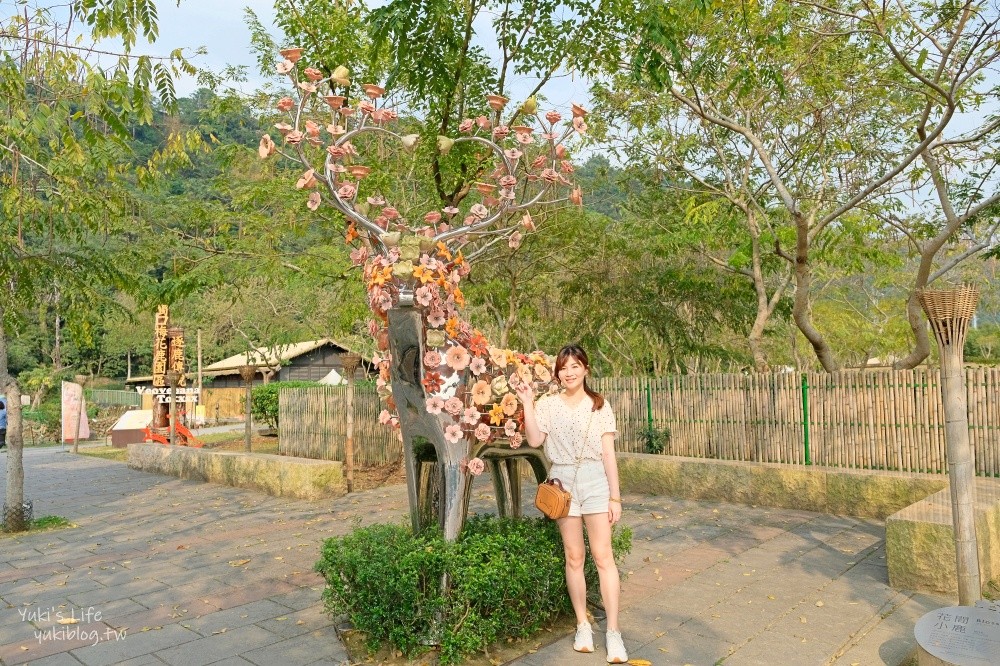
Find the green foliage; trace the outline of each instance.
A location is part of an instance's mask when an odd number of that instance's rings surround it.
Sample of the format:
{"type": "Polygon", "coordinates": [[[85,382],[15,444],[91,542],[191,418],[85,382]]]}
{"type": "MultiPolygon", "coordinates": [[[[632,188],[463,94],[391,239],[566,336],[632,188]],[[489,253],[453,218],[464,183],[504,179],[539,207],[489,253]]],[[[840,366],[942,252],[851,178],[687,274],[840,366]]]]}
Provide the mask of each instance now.
{"type": "Polygon", "coordinates": [[[38,530],[63,527],[67,527],[73,525],[66,519],[60,516],[48,515],[33,520],[31,526],[31,530],[38,530]]]}
{"type": "MultiPolygon", "coordinates": [[[[565,582],[563,550],[556,523],[543,519],[510,520],[488,516],[471,518],[456,542],[447,543],[438,532],[430,531],[415,536],[408,528],[395,525],[376,525],[356,530],[346,536],[327,540],[315,568],[328,581],[323,597],[328,613],[347,616],[356,628],[366,634],[370,650],[387,643],[410,657],[428,643],[441,646],[441,664],[451,664],[500,640],[529,636],[570,607],[565,582]],[[445,578],[450,583],[446,594],[440,586],[445,578]]],[[[617,558],[622,558],[631,550],[631,531],[627,527],[614,531],[613,546],[617,558]]],[[[597,587],[596,569],[589,557],[586,573],[591,590],[597,587]]]]}
{"type": "Polygon", "coordinates": [[[666,450],[670,443],[671,435],[670,429],[665,427],[661,429],[651,425],[647,425],[646,429],[641,434],[644,451],[650,454],[662,454],[666,450]]]}
{"type": "Polygon", "coordinates": [[[289,388],[302,388],[320,386],[318,382],[304,381],[281,381],[262,384],[253,387],[251,393],[251,414],[253,418],[264,422],[271,428],[277,428],[279,423],[279,394],[282,389],[289,388]]]}

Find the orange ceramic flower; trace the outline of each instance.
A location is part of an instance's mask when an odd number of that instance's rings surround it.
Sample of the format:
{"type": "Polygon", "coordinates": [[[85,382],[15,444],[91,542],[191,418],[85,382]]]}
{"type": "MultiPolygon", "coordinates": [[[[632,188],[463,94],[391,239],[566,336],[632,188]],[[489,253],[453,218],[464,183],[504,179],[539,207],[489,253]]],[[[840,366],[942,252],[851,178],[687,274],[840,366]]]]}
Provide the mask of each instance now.
{"type": "Polygon", "coordinates": [[[445,330],[448,336],[453,338],[458,336],[459,328],[459,321],[457,317],[452,317],[447,320],[445,327],[445,330]]]}
{"type": "Polygon", "coordinates": [[[422,381],[423,386],[428,393],[433,393],[438,391],[443,385],[443,380],[439,372],[430,371],[425,374],[425,376],[422,381]]]}
{"type": "Polygon", "coordinates": [[[281,49],[279,52],[284,58],[290,61],[294,64],[300,59],[304,49],[297,47],[288,47],[290,48],[281,49]]]}
{"type": "Polygon", "coordinates": [[[450,261],[452,260],[452,256],[445,243],[440,241],[436,244],[437,254],[445,260],[450,261]]]}
{"type": "MultiPolygon", "coordinates": [[[[518,406],[518,401],[516,397],[513,393],[508,393],[501,399],[500,406],[503,413],[507,416],[512,416],[516,413],[518,406]]],[[[492,411],[491,413],[491,421],[492,419],[492,411]]]]}
{"type": "Polygon", "coordinates": [[[474,384],[471,390],[471,397],[474,404],[482,406],[489,402],[492,395],[492,391],[489,383],[484,380],[480,380],[474,384]]]}
{"type": "Polygon", "coordinates": [[[359,237],[355,223],[351,222],[347,227],[346,242],[349,244],[359,237]]]}

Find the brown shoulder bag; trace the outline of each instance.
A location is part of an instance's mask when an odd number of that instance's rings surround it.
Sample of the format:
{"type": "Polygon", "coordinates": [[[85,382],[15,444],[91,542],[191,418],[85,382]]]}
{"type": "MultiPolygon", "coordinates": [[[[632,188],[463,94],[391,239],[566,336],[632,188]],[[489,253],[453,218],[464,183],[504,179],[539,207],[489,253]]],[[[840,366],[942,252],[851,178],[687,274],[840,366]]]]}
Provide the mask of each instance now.
{"type": "MultiPolygon", "coordinates": [[[[566,517],[569,512],[572,498],[572,494],[564,488],[562,482],[557,478],[551,478],[539,484],[535,500],[535,506],[547,517],[554,520],[566,517]]],[[[574,476],[574,484],[581,464],[583,454],[593,417],[593,410],[590,417],[576,461],[576,472],[574,476]]]]}

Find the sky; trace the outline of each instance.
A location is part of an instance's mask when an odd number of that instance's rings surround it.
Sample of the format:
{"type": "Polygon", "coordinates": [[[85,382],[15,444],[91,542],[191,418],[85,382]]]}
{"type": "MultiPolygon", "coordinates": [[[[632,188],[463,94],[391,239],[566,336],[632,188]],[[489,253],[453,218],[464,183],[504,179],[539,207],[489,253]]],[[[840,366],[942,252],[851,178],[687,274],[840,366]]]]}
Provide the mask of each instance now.
{"type": "MultiPolygon", "coordinates": [[[[175,48],[184,47],[190,55],[199,47],[205,47],[207,53],[194,59],[194,64],[217,72],[227,65],[246,65],[250,78],[243,92],[250,92],[264,82],[257,74],[256,60],[250,48],[250,33],[244,21],[245,8],[251,9],[265,25],[272,26],[275,13],[273,0],[183,0],[178,8],[175,1],[162,1],[157,4],[160,22],[160,36],[154,45],[141,48],[143,52],[165,55],[175,48]]],[[[568,109],[572,101],[587,105],[589,101],[586,83],[570,74],[563,73],[548,84],[543,91],[552,107],[568,109]]],[[[509,95],[512,100],[522,100],[535,85],[531,78],[512,79],[509,95]]],[[[178,95],[185,96],[197,89],[196,81],[190,77],[184,77],[176,81],[178,95]]],[[[483,16],[476,24],[477,33],[482,36],[491,34],[490,16],[483,16]]],[[[489,52],[496,53],[495,45],[485,40],[480,43],[489,52]]],[[[376,0],[367,4],[374,7],[383,3],[376,0]]],[[[276,27],[272,33],[278,35],[276,27]]]]}

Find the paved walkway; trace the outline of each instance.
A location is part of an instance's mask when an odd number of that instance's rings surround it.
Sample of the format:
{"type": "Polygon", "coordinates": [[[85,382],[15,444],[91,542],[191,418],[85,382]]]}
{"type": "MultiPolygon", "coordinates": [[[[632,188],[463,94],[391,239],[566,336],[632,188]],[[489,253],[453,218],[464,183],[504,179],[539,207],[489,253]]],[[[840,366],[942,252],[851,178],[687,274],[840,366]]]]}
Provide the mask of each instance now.
{"type": "MultiPolygon", "coordinates": [[[[323,538],[347,532],[353,525],[404,520],[407,499],[403,485],[370,491],[333,501],[308,501],[274,498],[255,492],[137,472],[114,462],[43,449],[26,452],[26,487],[37,517],[54,513],[72,520],[79,527],[0,540],[0,664],[257,665],[346,664],[347,655],[321,605],[322,578],[312,572],[323,538]],[[77,624],[58,624],[59,615],[81,619],[77,624]]],[[[912,651],[912,623],[927,610],[949,604],[951,600],[895,591],[887,586],[883,525],[877,521],[659,497],[626,496],[626,521],[635,531],[634,552],[626,559],[622,622],[631,656],[659,665],[899,664],[912,651]]],[[[529,666],[604,664],[604,652],[583,656],[571,652],[569,636],[514,662],[529,666]]],[[[489,486],[484,481],[474,491],[479,508],[490,506],[489,486]]],[[[5,473],[5,455],[0,455],[0,481],[5,473]]]]}

